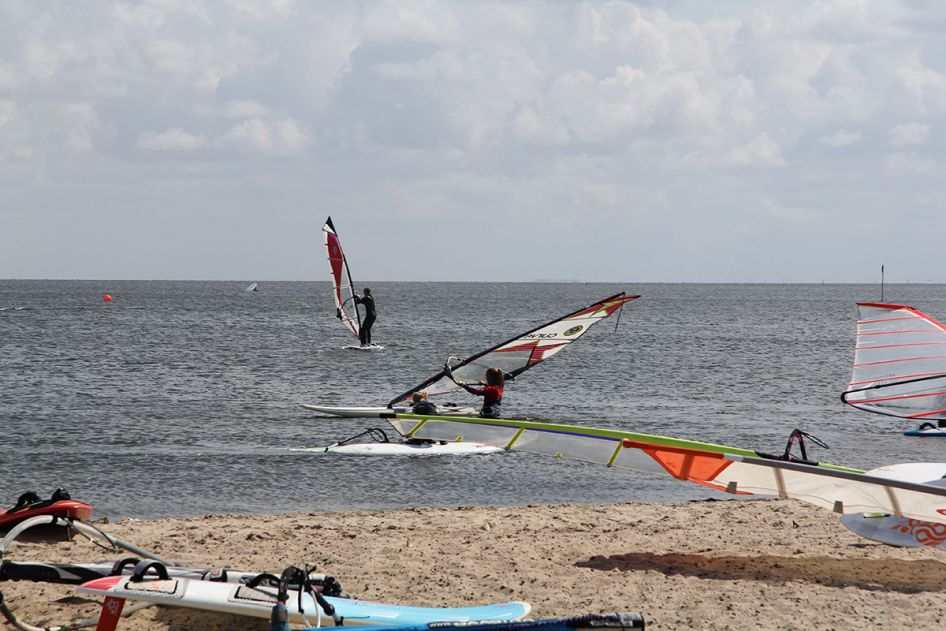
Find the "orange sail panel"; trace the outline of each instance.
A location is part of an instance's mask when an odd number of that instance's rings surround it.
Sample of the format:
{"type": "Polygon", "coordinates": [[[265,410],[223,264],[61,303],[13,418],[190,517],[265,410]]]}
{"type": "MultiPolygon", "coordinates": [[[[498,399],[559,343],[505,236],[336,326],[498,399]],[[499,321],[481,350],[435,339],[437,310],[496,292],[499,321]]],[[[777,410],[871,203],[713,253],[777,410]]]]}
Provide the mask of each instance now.
{"type": "MultiPolygon", "coordinates": [[[[723,458],[723,454],[682,448],[656,445],[625,439],[621,445],[625,448],[634,448],[642,450],[662,466],[669,474],[678,479],[692,482],[725,491],[727,486],[714,482],[718,475],[733,463],[723,458]]],[[[740,494],[750,494],[743,491],[736,491],[740,494]]]]}

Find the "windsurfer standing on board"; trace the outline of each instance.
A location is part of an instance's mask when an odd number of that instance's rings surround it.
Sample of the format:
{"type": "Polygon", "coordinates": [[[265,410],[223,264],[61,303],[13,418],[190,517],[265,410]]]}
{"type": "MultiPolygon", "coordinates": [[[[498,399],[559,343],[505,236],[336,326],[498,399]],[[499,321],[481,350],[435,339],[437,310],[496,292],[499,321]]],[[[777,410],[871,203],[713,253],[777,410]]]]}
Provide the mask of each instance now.
{"type": "Polygon", "coordinates": [[[499,368],[492,367],[487,369],[485,375],[485,381],[478,381],[484,388],[475,388],[465,383],[455,380],[448,362],[444,367],[445,374],[458,385],[472,394],[484,397],[483,405],[480,412],[480,416],[486,418],[501,418],[501,409],[503,390],[505,383],[505,377],[503,371],[499,368]]]}
{"type": "Polygon", "coordinates": [[[365,308],[365,317],[361,324],[360,331],[360,343],[362,347],[367,347],[371,345],[371,328],[376,319],[376,312],[375,303],[369,288],[363,288],[364,295],[360,297],[356,295],[353,297],[356,304],[362,304],[365,308]]]}

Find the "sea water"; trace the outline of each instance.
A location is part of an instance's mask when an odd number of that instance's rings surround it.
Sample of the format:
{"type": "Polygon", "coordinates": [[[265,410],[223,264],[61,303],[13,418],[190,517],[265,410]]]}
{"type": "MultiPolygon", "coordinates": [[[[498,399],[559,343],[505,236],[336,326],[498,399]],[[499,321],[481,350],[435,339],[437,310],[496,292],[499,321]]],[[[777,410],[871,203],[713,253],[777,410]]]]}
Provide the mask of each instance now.
{"type": "MultiPolygon", "coordinates": [[[[854,410],[838,399],[851,375],[857,300],[880,300],[879,285],[593,284],[565,283],[370,283],[379,309],[372,337],[386,350],[369,353],[342,349],[354,341],[336,318],[328,282],[260,282],[258,292],[244,292],[247,282],[93,281],[0,281],[0,504],[11,504],[28,489],[45,495],[62,486],[109,518],[398,508],[412,506],[504,505],[562,502],[680,501],[728,495],[663,477],[520,453],[455,457],[390,458],[350,457],[291,452],[288,447],[324,445],[385,423],[377,419],[328,419],[305,411],[297,403],[352,406],[381,405],[439,370],[448,356],[466,356],[623,289],[642,296],[558,355],[528,372],[505,389],[504,412],[780,452],[794,427],[825,440],[832,449],[812,448],[811,458],[863,468],[908,461],[942,461],[946,440],[906,438],[900,433],[916,423],[854,410]]],[[[946,317],[946,289],[941,285],[895,285],[886,287],[886,300],[914,306],[935,317],[946,317]]]]}

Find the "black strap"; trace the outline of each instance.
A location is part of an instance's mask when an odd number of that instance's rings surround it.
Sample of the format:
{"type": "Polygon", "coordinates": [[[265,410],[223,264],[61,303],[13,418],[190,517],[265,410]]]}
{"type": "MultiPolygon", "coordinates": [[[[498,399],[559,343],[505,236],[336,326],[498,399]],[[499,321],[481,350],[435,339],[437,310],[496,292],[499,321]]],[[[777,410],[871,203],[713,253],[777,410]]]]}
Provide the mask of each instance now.
{"type": "Polygon", "coordinates": [[[142,560],[136,557],[126,557],[115,562],[110,572],[110,576],[117,576],[122,574],[125,568],[131,566],[135,566],[142,560]]]}
{"type": "Polygon", "coordinates": [[[246,586],[249,588],[255,588],[261,585],[272,587],[278,587],[279,585],[280,578],[270,573],[260,573],[247,582],[246,586]]]}
{"type": "Polygon", "coordinates": [[[151,559],[144,559],[137,563],[130,579],[131,582],[142,582],[147,578],[149,579],[166,580],[170,578],[164,564],[158,561],[151,559]],[[150,570],[154,570],[156,576],[146,576],[150,570]]]}

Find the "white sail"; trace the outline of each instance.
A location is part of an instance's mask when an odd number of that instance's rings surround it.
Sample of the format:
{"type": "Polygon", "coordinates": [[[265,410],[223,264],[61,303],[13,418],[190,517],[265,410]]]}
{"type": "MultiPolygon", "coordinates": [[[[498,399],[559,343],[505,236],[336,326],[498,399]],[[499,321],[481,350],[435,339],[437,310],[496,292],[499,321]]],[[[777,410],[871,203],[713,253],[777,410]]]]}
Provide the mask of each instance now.
{"type": "Polygon", "coordinates": [[[858,303],[859,315],[857,326],[857,338],[851,382],[842,397],[844,402],[863,410],[893,416],[914,419],[935,420],[946,419],[946,327],[921,311],[904,305],[876,303],[858,303]]]}
{"type": "Polygon", "coordinates": [[[393,414],[387,420],[406,437],[452,441],[472,441],[517,450],[671,476],[730,493],[767,495],[800,500],[842,514],[878,512],[936,523],[946,523],[946,489],[938,486],[883,477],[882,468],[865,474],[862,470],[810,461],[786,460],[755,451],[687,440],[607,429],[503,419],[430,417],[393,414]]]}
{"type": "MultiPolygon", "coordinates": [[[[458,381],[475,384],[484,379],[486,370],[491,367],[499,368],[508,376],[516,377],[533,366],[557,353],[588,331],[594,324],[611,315],[626,303],[639,297],[621,292],[574,312],[558,318],[467,358],[451,367],[453,378],[458,381]]],[[[442,371],[397,396],[388,403],[388,408],[409,399],[413,393],[422,390],[426,391],[429,397],[435,399],[457,393],[463,389],[442,371]]]]}

